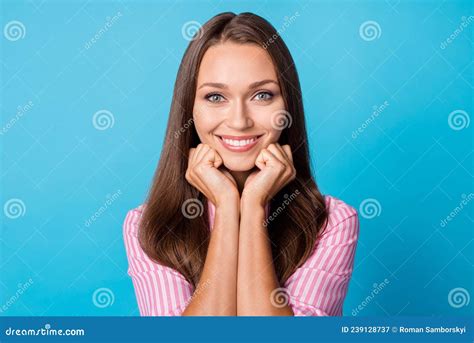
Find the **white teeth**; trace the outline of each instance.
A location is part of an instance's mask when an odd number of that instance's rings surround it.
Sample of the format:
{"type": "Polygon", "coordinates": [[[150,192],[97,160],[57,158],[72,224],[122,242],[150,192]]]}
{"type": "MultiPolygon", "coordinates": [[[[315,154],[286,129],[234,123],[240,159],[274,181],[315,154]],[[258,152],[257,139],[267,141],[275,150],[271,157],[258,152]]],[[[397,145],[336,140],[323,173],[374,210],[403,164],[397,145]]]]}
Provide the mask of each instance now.
{"type": "Polygon", "coordinates": [[[230,139],[222,138],[225,143],[232,146],[239,147],[245,146],[250,144],[256,141],[257,139],[258,138],[254,138],[245,140],[234,140],[230,139]]]}

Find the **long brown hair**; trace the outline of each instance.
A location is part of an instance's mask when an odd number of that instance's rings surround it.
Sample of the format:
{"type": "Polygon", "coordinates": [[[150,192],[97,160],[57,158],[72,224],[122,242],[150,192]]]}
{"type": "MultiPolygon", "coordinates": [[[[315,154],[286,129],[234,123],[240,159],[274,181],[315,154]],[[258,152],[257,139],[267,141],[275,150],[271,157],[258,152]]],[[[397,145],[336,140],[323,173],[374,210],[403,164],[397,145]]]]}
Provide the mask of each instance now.
{"type": "Polygon", "coordinates": [[[295,270],[305,262],[312,253],[318,236],[327,224],[327,211],[324,200],[312,176],[300,84],[294,62],[287,47],[273,26],[263,18],[251,13],[237,14],[226,12],[212,18],[200,28],[185,51],[177,76],[163,148],[141,221],[139,232],[139,241],[144,251],[152,260],[179,271],[195,288],[199,282],[207,252],[210,237],[207,198],[185,180],[189,148],[197,146],[200,142],[194,126],[192,113],[196,89],[197,76],[203,55],[210,46],[227,41],[245,44],[256,44],[267,50],[274,64],[287,112],[291,117],[291,125],[283,129],[279,141],[280,145],[287,144],[292,148],[294,163],[297,173],[296,179],[284,187],[270,202],[271,218],[264,223],[267,227],[272,244],[273,261],[278,279],[282,286],[295,270]],[[183,215],[182,205],[194,198],[200,216],[183,215]]]}

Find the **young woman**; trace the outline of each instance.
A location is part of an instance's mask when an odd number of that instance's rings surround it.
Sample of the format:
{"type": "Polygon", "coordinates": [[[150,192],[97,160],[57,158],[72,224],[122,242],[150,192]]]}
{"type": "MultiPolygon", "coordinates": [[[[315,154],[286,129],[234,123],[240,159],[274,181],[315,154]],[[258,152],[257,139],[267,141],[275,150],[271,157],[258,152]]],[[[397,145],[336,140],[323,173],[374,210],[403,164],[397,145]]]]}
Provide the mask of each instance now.
{"type": "Polygon", "coordinates": [[[311,170],[301,91],[296,69],[288,48],[271,24],[253,13],[222,13],[208,21],[189,44],[178,71],[164,145],[153,183],[146,203],[128,212],[124,225],[124,236],[129,265],[128,272],[132,279],[141,315],[162,316],[197,315],[266,315],[313,316],[342,315],[342,307],[352,272],[359,230],[356,210],[334,197],[321,195],[313,178],[311,170]]]}

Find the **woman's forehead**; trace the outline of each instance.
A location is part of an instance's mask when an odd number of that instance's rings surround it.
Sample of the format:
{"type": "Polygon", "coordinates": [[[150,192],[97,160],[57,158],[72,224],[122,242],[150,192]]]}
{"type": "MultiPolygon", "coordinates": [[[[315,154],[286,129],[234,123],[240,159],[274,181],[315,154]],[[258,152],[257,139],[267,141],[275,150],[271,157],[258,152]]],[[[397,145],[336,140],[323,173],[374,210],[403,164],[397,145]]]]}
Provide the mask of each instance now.
{"type": "Polygon", "coordinates": [[[229,42],[224,43],[212,46],[207,50],[202,59],[198,76],[198,89],[201,84],[208,83],[220,83],[231,87],[242,88],[246,88],[253,83],[263,80],[277,80],[275,69],[272,60],[267,51],[255,44],[240,44],[229,42]]]}

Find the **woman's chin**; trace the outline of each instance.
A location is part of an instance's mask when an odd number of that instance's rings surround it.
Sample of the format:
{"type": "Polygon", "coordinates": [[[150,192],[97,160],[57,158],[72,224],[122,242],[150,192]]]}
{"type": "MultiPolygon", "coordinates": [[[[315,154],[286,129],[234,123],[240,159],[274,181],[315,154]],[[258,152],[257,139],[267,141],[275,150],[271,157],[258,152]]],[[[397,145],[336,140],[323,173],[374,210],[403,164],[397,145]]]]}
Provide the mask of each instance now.
{"type": "Polygon", "coordinates": [[[254,168],[255,166],[254,160],[250,159],[240,159],[234,160],[236,159],[229,160],[225,160],[224,158],[223,164],[228,170],[233,171],[241,172],[248,171],[254,168]]]}

